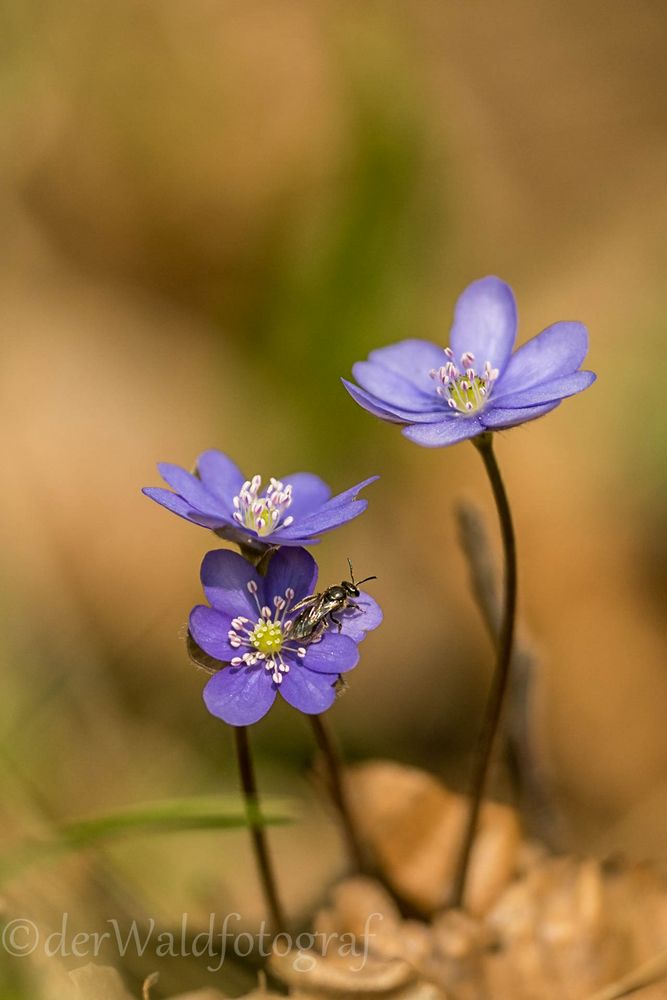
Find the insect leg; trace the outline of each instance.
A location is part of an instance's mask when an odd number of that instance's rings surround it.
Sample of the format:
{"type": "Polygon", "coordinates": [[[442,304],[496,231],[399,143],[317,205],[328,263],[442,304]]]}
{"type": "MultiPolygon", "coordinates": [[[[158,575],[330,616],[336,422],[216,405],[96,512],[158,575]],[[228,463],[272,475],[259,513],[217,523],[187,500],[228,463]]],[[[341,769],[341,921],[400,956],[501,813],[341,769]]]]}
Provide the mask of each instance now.
{"type": "Polygon", "coordinates": [[[341,622],[335,617],[333,613],[330,613],[329,618],[330,616],[330,620],[336,624],[338,628],[338,632],[340,633],[342,629],[342,622],[341,622]]]}
{"type": "Polygon", "coordinates": [[[367,613],[365,609],[359,605],[353,602],[348,600],[347,605],[346,603],[346,608],[351,608],[358,611],[363,614],[367,613]]]}
{"type": "Polygon", "coordinates": [[[309,642],[317,642],[322,636],[326,630],[328,624],[325,617],[314,629],[309,642]]]}

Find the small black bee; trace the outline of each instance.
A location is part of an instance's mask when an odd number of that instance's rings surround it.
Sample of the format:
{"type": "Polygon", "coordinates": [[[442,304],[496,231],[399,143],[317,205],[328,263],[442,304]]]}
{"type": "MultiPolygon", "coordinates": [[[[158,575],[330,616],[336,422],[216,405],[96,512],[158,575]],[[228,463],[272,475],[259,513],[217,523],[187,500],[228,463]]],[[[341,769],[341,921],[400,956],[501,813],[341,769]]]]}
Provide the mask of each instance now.
{"type": "Polygon", "coordinates": [[[340,633],[343,623],[335,617],[336,613],[349,608],[361,609],[350,598],[360,596],[359,585],[378,577],[370,576],[358,582],[354,580],[351,562],[348,558],[351,581],[342,581],[340,585],[333,585],[323,592],[309,595],[289,609],[289,613],[300,610],[299,614],[293,619],[288,631],[288,638],[313,642],[321,636],[330,622],[336,623],[340,633]]]}

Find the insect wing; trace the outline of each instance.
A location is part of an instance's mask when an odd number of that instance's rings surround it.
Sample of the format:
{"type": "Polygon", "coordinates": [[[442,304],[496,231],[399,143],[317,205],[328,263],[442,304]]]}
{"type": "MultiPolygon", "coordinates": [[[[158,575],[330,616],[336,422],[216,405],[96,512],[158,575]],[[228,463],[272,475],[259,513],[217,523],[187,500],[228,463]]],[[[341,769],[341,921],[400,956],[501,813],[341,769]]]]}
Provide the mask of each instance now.
{"type": "Polygon", "coordinates": [[[303,610],[292,623],[289,633],[290,636],[296,639],[305,639],[312,635],[318,624],[324,620],[329,610],[327,603],[326,594],[318,594],[315,601],[308,607],[303,610]]]}
{"type": "Polygon", "coordinates": [[[332,587],[322,595],[322,599],[318,608],[321,618],[333,611],[339,610],[344,602],[338,595],[330,593],[334,589],[332,587]]]}
{"type": "Polygon", "coordinates": [[[290,616],[294,612],[307,607],[320,599],[322,595],[316,593],[307,596],[289,608],[289,612],[290,616]]]}

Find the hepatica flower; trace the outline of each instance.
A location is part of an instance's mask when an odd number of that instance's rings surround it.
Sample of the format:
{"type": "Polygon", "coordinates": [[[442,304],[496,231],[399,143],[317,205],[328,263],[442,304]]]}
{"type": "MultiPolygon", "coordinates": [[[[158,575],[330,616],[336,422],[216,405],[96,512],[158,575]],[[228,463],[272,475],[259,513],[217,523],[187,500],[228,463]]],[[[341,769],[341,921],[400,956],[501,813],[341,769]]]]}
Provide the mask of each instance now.
{"type": "Polygon", "coordinates": [[[469,285],[457,301],[449,345],[446,349],[425,340],[410,339],[373,351],[366,361],[355,363],[353,373],[358,385],[342,380],[351,396],[365,409],[384,420],[404,425],[402,434],[419,444],[430,447],[445,446],[487,432],[513,427],[546,414],[567,397],[586,389],[596,378],[592,372],[579,370],[589,346],[586,328],[579,322],[557,322],[512,353],[517,331],[517,311],[511,287],[496,277],[486,277],[469,285]]]}
{"type": "Polygon", "coordinates": [[[339,676],[355,667],[359,658],[358,643],[382,621],[382,612],[372,597],[363,593],[355,599],[358,609],[350,608],[340,612],[341,632],[331,623],[317,641],[303,642],[290,640],[291,607],[316,590],[317,565],[304,548],[283,548],[273,555],[265,578],[261,576],[250,563],[234,552],[218,550],[208,553],[202,562],[201,577],[204,590],[210,605],[195,606],[190,617],[190,632],[197,643],[208,655],[221,662],[221,668],[206,684],[203,697],[209,711],[231,725],[242,726],[255,723],[266,714],[279,694],[292,706],[307,714],[317,714],[329,708],[335,699],[335,686],[339,676]]]}
{"type": "Polygon", "coordinates": [[[191,522],[214,530],[223,537],[258,549],[268,545],[300,546],[317,542],[317,536],[353,519],[367,508],[367,500],[357,498],[357,493],[379,477],[371,477],[335,497],[331,497],[331,490],[317,475],[301,472],[279,479],[271,478],[264,489],[259,474],[247,480],[232,460],[218,450],[208,450],[198,457],[195,475],[174,464],[160,463],[158,468],[163,478],[173,491],[152,487],[144,488],[144,493],[163,506],[191,522]]]}

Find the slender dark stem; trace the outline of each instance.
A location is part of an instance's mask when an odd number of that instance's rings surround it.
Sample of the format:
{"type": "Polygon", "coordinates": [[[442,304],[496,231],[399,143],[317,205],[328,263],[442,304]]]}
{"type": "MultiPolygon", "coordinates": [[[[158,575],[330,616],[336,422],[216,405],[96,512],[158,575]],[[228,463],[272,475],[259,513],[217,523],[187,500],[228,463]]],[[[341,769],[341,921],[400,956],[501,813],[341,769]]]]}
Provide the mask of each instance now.
{"type": "Polygon", "coordinates": [[[240,781],[246,804],[246,811],[256,863],[269,916],[274,932],[285,929],[286,925],[284,912],[278,894],[274,872],[264,828],[259,821],[259,800],[247,729],[245,726],[234,727],[235,742],[240,781]]]}
{"type": "Polygon", "coordinates": [[[453,887],[452,906],[460,908],[463,902],[471,853],[476,833],[480,811],[508,685],[516,614],[517,582],[516,547],[514,531],[509,503],[493,448],[492,435],[488,433],[477,437],[473,441],[481,455],[491,486],[498,514],[504,550],[504,594],[502,620],[498,639],[496,664],[476,748],[470,795],[470,807],[453,887]]]}
{"type": "Polygon", "coordinates": [[[364,854],[350,810],[343,780],[341,761],[327,723],[322,715],[310,715],[310,719],[317,744],[325,759],[328,768],[330,791],[336,807],[339,813],[348,851],[353,868],[358,872],[363,872],[366,868],[364,854]]]}

